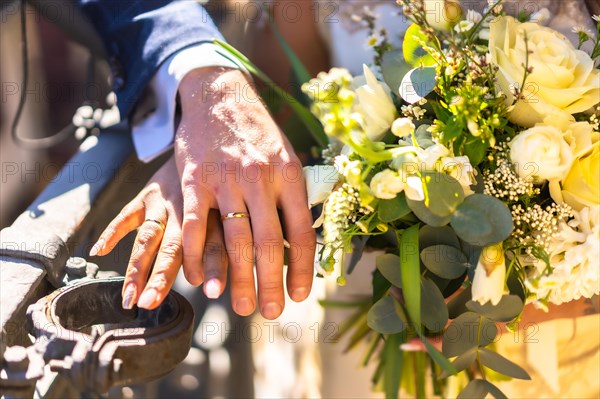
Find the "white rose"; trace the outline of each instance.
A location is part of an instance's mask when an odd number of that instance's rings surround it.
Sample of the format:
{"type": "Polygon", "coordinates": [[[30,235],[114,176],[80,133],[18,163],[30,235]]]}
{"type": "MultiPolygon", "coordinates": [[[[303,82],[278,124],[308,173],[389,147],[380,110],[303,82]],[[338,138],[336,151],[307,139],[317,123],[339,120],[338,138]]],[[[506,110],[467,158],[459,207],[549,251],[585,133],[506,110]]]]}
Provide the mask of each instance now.
{"type": "Polygon", "coordinates": [[[489,301],[495,306],[500,302],[505,290],[505,282],[506,272],[505,259],[502,242],[494,245],[488,246],[483,249],[478,262],[475,272],[472,287],[472,300],[479,302],[482,306],[489,301]]]}
{"type": "Polygon", "coordinates": [[[538,125],[520,133],[509,143],[510,151],[510,157],[520,177],[527,180],[532,180],[539,183],[547,180],[552,181],[560,180],[564,178],[569,170],[574,159],[572,151],[569,145],[564,139],[560,130],[554,126],[544,125],[538,125]]]}
{"type": "Polygon", "coordinates": [[[397,195],[399,193],[403,191],[405,187],[405,183],[403,177],[393,170],[386,169],[378,173],[371,179],[370,187],[375,197],[382,199],[394,199],[397,195]]]}
{"type": "Polygon", "coordinates": [[[391,92],[389,88],[385,83],[378,81],[373,72],[365,65],[363,65],[364,76],[356,77],[352,85],[355,87],[356,96],[355,111],[361,115],[363,120],[362,127],[369,138],[374,141],[380,140],[396,118],[396,109],[391,97],[391,92]]]}
{"type": "Polygon", "coordinates": [[[463,12],[459,0],[425,0],[424,3],[427,23],[435,29],[442,31],[448,31],[462,18],[463,12]]]}
{"type": "Polygon", "coordinates": [[[571,115],[575,113],[584,112],[600,102],[600,71],[594,67],[594,62],[586,52],[574,48],[565,36],[549,28],[533,23],[520,23],[512,17],[497,17],[491,24],[489,46],[492,62],[500,68],[496,77],[500,88],[507,97],[507,103],[512,104],[514,100],[512,89],[521,85],[525,74],[526,62],[533,70],[527,77],[527,81],[522,93],[524,99],[516,102],[509,114],[509,119],[513,122],[526,127],[530,127],[543,121],[545,117],[553,115],[571,115]]]}

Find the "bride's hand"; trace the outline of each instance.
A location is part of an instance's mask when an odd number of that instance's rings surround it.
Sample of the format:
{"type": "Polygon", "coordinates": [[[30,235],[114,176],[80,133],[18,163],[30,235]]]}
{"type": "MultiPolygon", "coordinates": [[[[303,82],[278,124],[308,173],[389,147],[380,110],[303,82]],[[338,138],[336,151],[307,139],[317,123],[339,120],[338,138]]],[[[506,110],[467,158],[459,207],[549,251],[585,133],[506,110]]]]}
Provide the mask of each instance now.
{"type": "MultiPolygon", "coordinates": [[[[138,227],[137,233],[128,265],[122,292],[123,308],[130,309],[136,304],[141,308],[154,309],[164,300],[174,282],[183,260],[182,231],[182,218],[183,200],[174,158],[171,158],[150,180],[146,186],[119,214],[106,228],[90,252],[91,256],[102,256],[108,254],[125,235],[138,227]],[[156,255],[154,267],[151,266],[156,255]]],[[[217,211],[211,210],[208,217],[204,261],[204,267],[191,270],[184,265],[184,273],[188,281],[197,287],[204,282],[204,292],[208,298],[217,298],[222,294],[227,278],[227,255],[225,251],[222,228],[217,211]]]]}

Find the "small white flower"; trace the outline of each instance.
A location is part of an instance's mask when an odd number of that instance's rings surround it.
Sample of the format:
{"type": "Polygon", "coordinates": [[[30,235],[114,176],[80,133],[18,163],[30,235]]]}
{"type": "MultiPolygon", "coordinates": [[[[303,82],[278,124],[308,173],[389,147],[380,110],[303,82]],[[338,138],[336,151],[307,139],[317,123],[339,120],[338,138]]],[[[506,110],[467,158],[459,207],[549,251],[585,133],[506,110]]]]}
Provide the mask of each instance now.
{"type": "Polygon", "coordinates": [[[375,197],[382,199],[394,199],[397,195],[399,193],[403,191],[405,187],[405,183],[403,177],[396,172],[389,169],[386,169],[378,173],[371,179],[370,187],[375,197]]]}
{"type": "Polygon", "coordinates": [[[412,121],[408,118],[397,118],[393,123],[391,129],[392,133],[398,137],[404,137],[411,136],[415,130],[415,126],[412,121]]]}
{"type": "Polygon", "coordinates": [[[475,271],[472,287],[472,300],[479,302],[482,306],[489,301],[495,306],[500,302],[505,290],[505,284],[506,270],[504,253],[502,243],[484,247],[480,256],[478,264],[475,271]]]}
{"type": "Polygon", "coordinates": [[[416,201],[424,201],[425,198],[423,186],[423,183],[420,177],[416,176],[409,176],[405,179],[406,181],[406,185],[404,189],[407,198],[416,201]]]}
{"type": "Polygon", "coordinates": [[[467,20],[463,20],[454,26],[454,30],[458,33],[465,33],[471,30],[475,25],[472,21],[467,20]]]}
{"type": "Polygon", "coordinates": [[[550,20],[552,15],[548,9],[544,7],[544,8],[541,9],[537,11],[530,16],[530,22],[533,22],[542,25],[546,25],[549,21],[550,20]]]}
{"type": "Polygon", "coordinates": [[[325,201],[331,193],[338,180],[338,173],[336,167],[329,165],[318,165],[316,166],[307,166],[303,168],[304,177],[307,189],[308,203],[309,208],[325,201]]]}
{"type": "Polygon", "coordinates": [[[600,22],[600,15],[594,15],[593,14],[592,19],[598,22],[600,22]]]}
{"type": "Polygon", "coordinates": [[[589,37],[590,37],[594,34],[589,29],[584,26],[580,25],[578,25],[572,28],[572,32],[578,34],[584,34],[589,37]]]}
{"type": "Polygon", "coordinates": [[[466,19],[474,24],[480,23],[479,22],[483,19],[482,14],[474,10],[471,10],[471,9],[467,11],[466,19]]]}
{"type": "Polygon", "coordinates": [[[444,146],[440,144],[436,144],[429,147],[424,150],[419,152],[419,159],[424,163],[421,165],[421,169],[426,170],[435,170],[436,163],[440,158],[445,157],[450,155],[450,151],[444,146]]]}

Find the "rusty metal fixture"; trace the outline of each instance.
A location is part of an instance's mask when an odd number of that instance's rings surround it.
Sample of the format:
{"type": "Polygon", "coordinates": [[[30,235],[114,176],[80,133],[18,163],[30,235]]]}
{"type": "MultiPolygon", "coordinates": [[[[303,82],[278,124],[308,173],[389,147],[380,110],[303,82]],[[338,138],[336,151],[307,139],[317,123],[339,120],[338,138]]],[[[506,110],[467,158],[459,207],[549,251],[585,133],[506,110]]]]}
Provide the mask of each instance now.
{"type": "Polygon", "coordinates": [[[29,307],[28,316],[38,348],[43,347],[44,357],[52,369],[70,380],[80,391],[97,394],[103,393],[113,386],[146,382],[160,377],[169,372],[186,357],[191,345],[194,315],[190,304],[178,293],[171,291],[159,307],[151,311],[137,308],[125,311],[121,306],[123,277],[99,280],[86,280],[64,287],[45,297],[29,307]]]}

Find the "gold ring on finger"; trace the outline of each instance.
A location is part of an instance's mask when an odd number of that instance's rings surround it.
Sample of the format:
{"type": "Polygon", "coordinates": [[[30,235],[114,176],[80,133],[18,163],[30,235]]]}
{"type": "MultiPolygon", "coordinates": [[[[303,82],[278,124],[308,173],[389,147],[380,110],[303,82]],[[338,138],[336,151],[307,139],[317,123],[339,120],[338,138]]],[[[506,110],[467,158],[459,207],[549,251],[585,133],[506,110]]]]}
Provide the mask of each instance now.
{"type": "Polygon", "coordinates": [[[144,223],[149,222],[156,224],[164,231],[165,231],[166,227],[164,223],[159,220],[153,219],[146,219],[145,218],[144,223]]]}
{"type": "Polygon", "coordinates": [[[244,218],[250,218],[250,214],[245,212],[231,212],[224,215],[221,215],[221,221],[224,221],[229,219],[244,218]]]}

